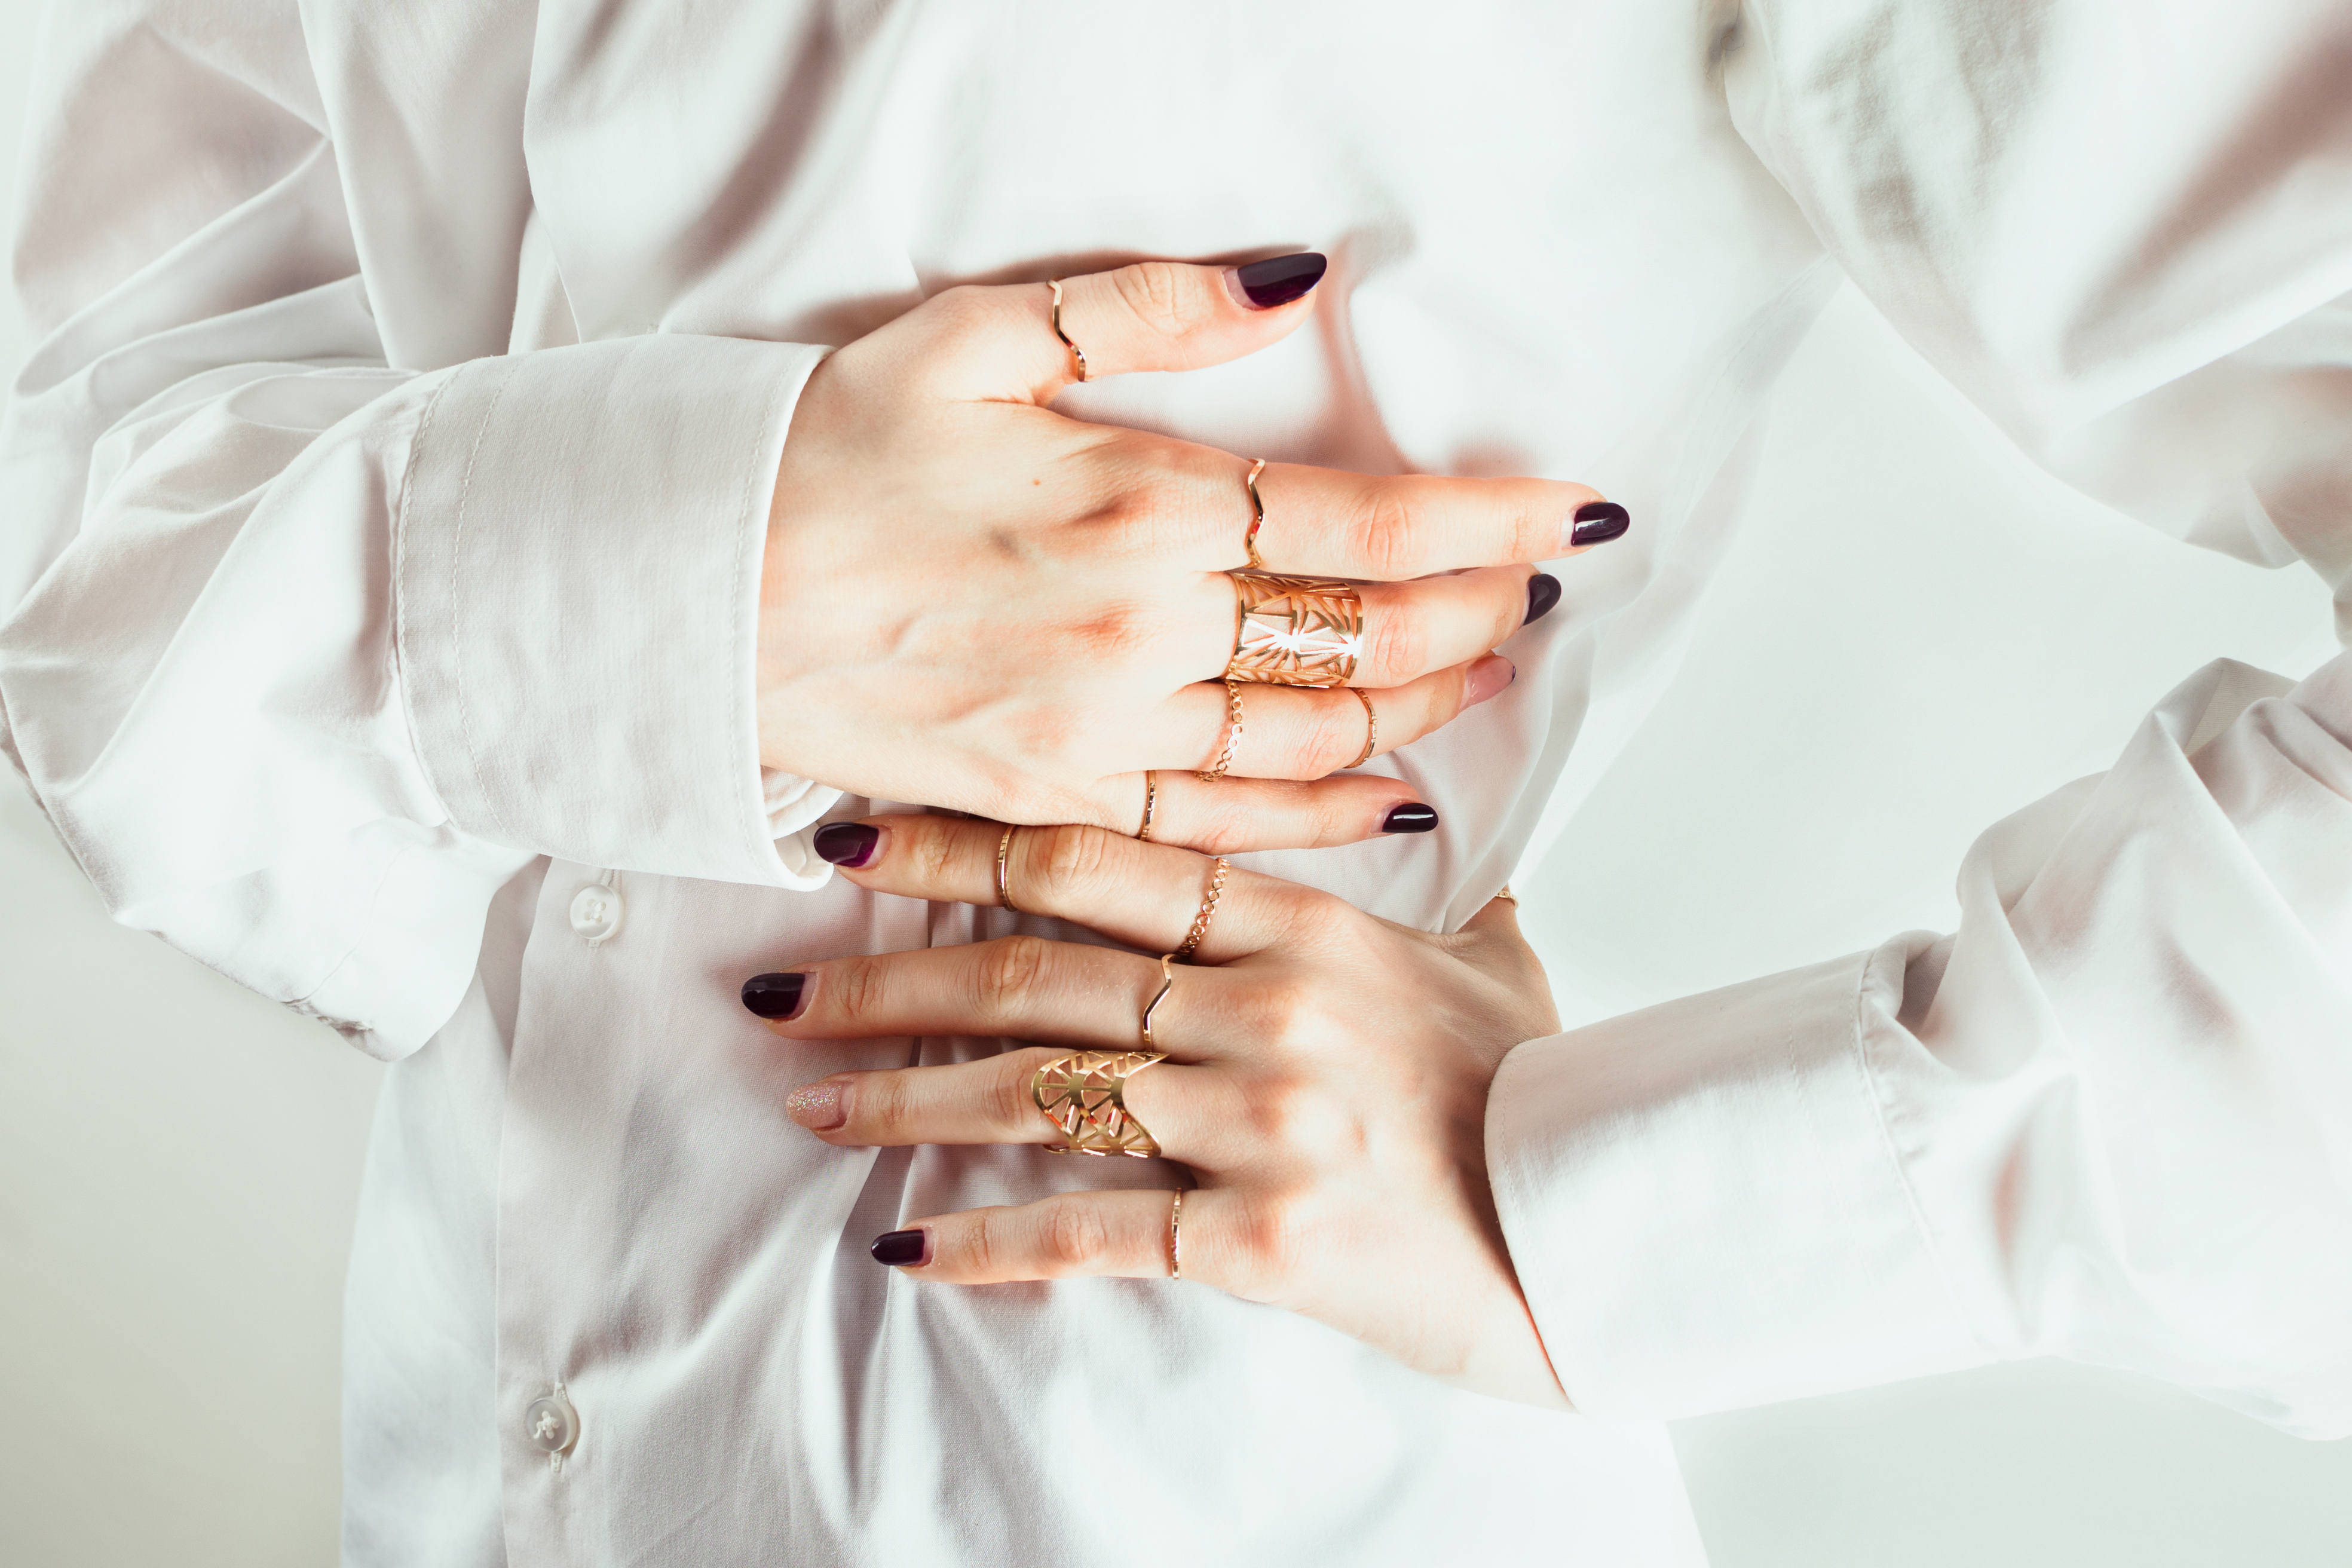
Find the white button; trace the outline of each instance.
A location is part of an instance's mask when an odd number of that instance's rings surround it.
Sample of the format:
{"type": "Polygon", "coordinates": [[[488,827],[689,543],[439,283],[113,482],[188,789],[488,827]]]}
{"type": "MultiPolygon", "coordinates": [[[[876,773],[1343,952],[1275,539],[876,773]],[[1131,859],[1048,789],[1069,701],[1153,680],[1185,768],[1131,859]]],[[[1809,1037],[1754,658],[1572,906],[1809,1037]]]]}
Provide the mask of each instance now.
{"type": "Polygon", "coordinates": [[[595,943],[608,939],[619,929],[625,910],[624,900],[617,890],[601,884],[591,884],[579,889],[570,906],[569,917],[572,929],[586,941],[595,943]]]}
{"type": "Polygon", "coordinates": [[[534,1447],[550,1455],[561,1455],[568,1452],[577,1440],[580,1428],[577,1412],[562,1393],[558,1392],[535,1400],[526,1410],[525,1426],[526,1435],[534,1447]]]}

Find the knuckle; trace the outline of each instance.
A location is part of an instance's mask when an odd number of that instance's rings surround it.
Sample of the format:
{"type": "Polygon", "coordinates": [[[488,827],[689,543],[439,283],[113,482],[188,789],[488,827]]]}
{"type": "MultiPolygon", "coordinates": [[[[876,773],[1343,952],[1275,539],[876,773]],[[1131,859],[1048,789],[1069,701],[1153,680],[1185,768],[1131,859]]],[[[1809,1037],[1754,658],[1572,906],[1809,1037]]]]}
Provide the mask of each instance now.
{"type": "Polygon", "coordinates": [[[1311,1226],[1304,1205],[1288,1193],[1254,1193],[1242,1203],[1233,1226],[1232,1237],[1241,1276],[1234,1283],[1237,1294],[1263,1300],[1279,1293],[1285,1282],[1296,1278],[1311,1226]]]}
{"type": "Polygon", "coordinates": [[[1031,1092],[1031,1081],[1038,1064],[1054,1053],[1040,1056],[1024,1055],[1008,1058],[1005,1068],[990,1080],[984,1092],[982,1111],[997,1127],[1009,1130],[1042,1129],[1047,1122],[1038,1110],[1031,1092]]]}
{"type": "Polygon", "coordinates": [[[1062,1273],[1084,1269],[1104,1255],[1109,1237],[1100,1212],[1093,1205],[1073,1198],[1045,1200],[1037,1217],[1037,1258],[1046,1272],[1062,1273]]]}
{"type": "Polygon", "coordinates": [[[1187,271],[1167,261],[1145,261],[1118,268],[1110,275],[1118,296],[1139,325],[1154,334],[1170,339],[1180,338],[1205,322],[1208,312],[1187,271]]]}
{"type": "Polygon", "coordinates": [[[957,1247],[965,1270],[973,1277],[984,1279],[996,1276],[1003,1254],[1002,1223],[1006,1211],[999,1206],[972,1211],[967,1215],[957,1247]]]}
{"type": "Polygon", "coordinates": [[[1276,917],[1287,941],[1320,952],[1343,937],[1352,910],[1340,900],[1322,891],[1296,884],[1285,884],[1273,891],[1276,917]]]}
{"type": "Polygon", "coordinates": [[[856,1133],[887,1143],[908,1128],[915,1115],[909,1086],[897,1071],[871,1073],[859,1081],[850,1098],[856,1133]]]}
{"type": "Polygon", "coordinates": [[[1105,876],[1108,837],[1101,829],[1081,825],[1064,825],[1034,830],[1030,850],[1031,871],[1038,892],[1046,902],[1066,902],[1093,889],[1105,876]]]}
{"type": "Polygon", "coordinates": [[[984,943],[975,973],[976,1001],[984,1016],[1002,1016],[1018,998],[1035,984],[1047,964],[1051,944],[1042,938],[1020,933],[984,943]]]}
{"type": "Polygon", "coordinates": [[[1428,657],[1431,639],[1424,617],[1401,596],[1382,606],[1381,614],[1368,617],[1365,637],[1367,660],[1372,670],[1399,683],[1423,672],[1428,657]]]}
{"type": "Polygon", "coordinates": [[[1383,580],[1401,580],[1420,574],[1412,510],[1393,485],[1373,481],[1364,487],[1352,521],[1358,549],[1370,576],[1383,580]]]}
{"type": "Polygon", "coordinates": [[[869,959],[847,958],[827,965],[823,990],[830,1012],[844,1023],[856,1023],[875,1015],[885,1003],[885,990],[882,967],[869,959]]]}
{"type": "Polygon", "coordinates": [[[1294,759],[1298,777],[1316,780],[1333,772],[1353,759],[1361,747],[1364,719],[1360,702],[1342,691],[1317,693],[1310,701],[1299,734],[1294,759]]]}

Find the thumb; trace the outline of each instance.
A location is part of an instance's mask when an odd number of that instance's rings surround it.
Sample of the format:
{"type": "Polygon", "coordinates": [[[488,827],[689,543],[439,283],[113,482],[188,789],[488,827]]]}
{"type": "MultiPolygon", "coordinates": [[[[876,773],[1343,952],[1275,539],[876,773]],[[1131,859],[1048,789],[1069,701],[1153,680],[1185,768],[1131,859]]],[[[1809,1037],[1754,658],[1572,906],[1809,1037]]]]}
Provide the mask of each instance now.
{"type": "Polygon", "coordinates": [[[1240,358],[1278,342],[1301,325],[1313,310],[1313,290],[1328,266],[1325,256],[1305,252],[1226,268],[1154,260],[1061,279],[1057,338],[1052,286],[1033,284],[956,290],[932,302],[945,307],[956,295],[977,296],[957,302],[947,350],[949,379],[969,396],[1045,403],[1076,382],[1129,373],[1196,369],[1240,358]]]}

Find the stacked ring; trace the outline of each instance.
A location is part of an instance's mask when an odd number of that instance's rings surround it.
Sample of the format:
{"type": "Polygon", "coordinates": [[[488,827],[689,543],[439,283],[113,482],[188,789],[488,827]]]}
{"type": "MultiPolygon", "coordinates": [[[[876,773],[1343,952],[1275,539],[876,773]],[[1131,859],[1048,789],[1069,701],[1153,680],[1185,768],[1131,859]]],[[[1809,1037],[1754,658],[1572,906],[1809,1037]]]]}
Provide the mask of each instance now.
{"type": "Polygon", "coordinates": [[[1007,879],[1009,850],[1016,828],[1014,825],[1006,825],[1001,837],[996,857],[995,878],[995,889],[1001,908],[1016,913],[1022,912],[1010,898],[1007,879]]]}
{"type": "Polygon", "coordinates": [[[1156,809],[1156,780],[1154,772],[1147,771],[1144,775],[1146,786],[1146,794],[1141,820],[1138,831],[1134,836],[1137,841],[1150,841],[1156,809]]]}
{"type": "Polygon", "coordinates": [[[1245,533],[1244,542],[1247,563],[1251,571],[1264,572],[1265,564],[1258,549],[1257,540],[1265,515],[1264,504],[1257,487],[1257,480],[1266,467],[1266,460],[1261,458],[1255,460],[1244,482],[1254,513],[1245,533]]]}
{"type": "Polygon", "coordinates": [[[1234,572],[1228,574],[1237,595],[1235,644],[1224,675],[1229,680],[1314,688],[1343,687],[1352,677],[1364,646],[1362,600],[1354,585],[1333,580],[1234,572]]]}
{"type": "Polygon", "coordinates": [[[1061,322],[1063,300],[1063,288],[1061,279],[1048,279],[1052,296],[1050,323],[1053,332],[1072,356],[1077,374],[1076,380],[1083,384],[1090,379],[1086,354],[1064,331],[1061,322]]]}
{"type": "Polygon", "coordinates": [[[1213,862],[1209,881],[1202,900],[1183,941],[1167,958],[1190,963],[1206,935],[1218,906],[1230,867],[1228,858],[1219,857],[1213,862]]]}
{"type": "Polygon", "coordinates": [[[1367,734],[1362,749],[1354,760],[1345,766],[1349,769],[1360,767],[1370,758],[1377,745],[1377,714],[1369,693],[1363,688],[1349,688],[1363,706],[1367,720],[1367,734]]]}
{"type": "Polygon", "coordinates": [[[1161,1152],[1155,1139],[1125,1108],[1122,1089],[1127,1079],[1165,1058],[1160,1053],[1143,1051],[1113,1052],[1078,1051],[1052,1059],[1036,1069],[1032,1078],[1031,1095],[1039,1110],[1061,1131],[1066,1142],[1046,1146],[1050,1152],[1154,1158],[1161,1152]]]}
{"type": "Polygon", "coordinates": [[[1209,768],[1197,772],[1195,777],[1202,783],[1215,783],[1223,777],[1233,762],[1236,747],[1244,731],[1244,708],[1237,678],[1229,672],[1223,680],[1228,699],[1228,721],[1224,741],[1218,757],[1209,768]]]}

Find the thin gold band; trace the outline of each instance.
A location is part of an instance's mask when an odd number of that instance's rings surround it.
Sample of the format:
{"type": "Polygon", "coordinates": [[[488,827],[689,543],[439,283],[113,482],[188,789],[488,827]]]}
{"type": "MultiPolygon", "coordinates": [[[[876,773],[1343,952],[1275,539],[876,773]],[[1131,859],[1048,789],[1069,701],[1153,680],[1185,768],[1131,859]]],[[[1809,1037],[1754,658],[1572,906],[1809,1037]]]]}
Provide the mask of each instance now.
{"type": "Polygon", "coordinates": [[[1248,567],[1255,571],[1262,571],[1265,568],[1258,549],[1257,539],[1265,515],[1265,507],[1256,483],[1266,466],[1266,460],[1261,458],[1255,460],[1244,482],[1252,506],[1253,515],[1245,534],[1244,543],[1248,567]]]}
{"type": "Polygon", "coordinates": [[[1170,1279],[1181,1279],[1181,1213],[1185,1189],[1178,1188],[1173,1191],[1169,1229],[1170,1279]]]}
{"type": "Polygon", "coordinates": [[[1062,279],[1049,279],[1052,295],[1050,323],[1055,335],[1072,355],[1077,371],[1077,380],[1083,384],[1090,379],[1086,353],[1064,331],[1061,322],[1063,300],[1062,279]]]}
{"type": "Polygon", "coordinates": [[[1146,785],[1146,795],[1139,826],[1134,837],[1139,841],[1150,841],[1155,816],[1157,790],[1154,772],[1147,771],[1144,775],[1146,785]]]}
{"type": "Polygon", "coordinates": [[[1368,722],[1367,734],[1362,750],[1351,763],[1346,765],[1348,769],[1359,768],[1372,756],[1377,743],[1377,714],[1370,698],[1363,688],[1347,688],[1362,704],[1368,722]]]}
{"type": "Polygon", "coordinates": [[[1506,885],[1495,895],[1496,899],[1507,901],[1516,907],[1520,902],[1516,894],[1506,885]]]}
{"type": "Polygon", "coordinates": [[[1153,1018],[1157,1009],[1173,988],[1173,954],[1163,954],[1160,961],[1162,972],[1162,985],[1142,1014],[1139,1027],[1140,1045],[1143,1053],[1155,1053],[1157,1048],[1154,1041],[1153,1018]]]}
{"type": "Polygon", "coordinates": [[[995,888],[1001,907],[1014,912],[1022,912],[1010,898],[1007,878],[1009,849],[1016,827],[1013,825],[1006,825],[1001,837],[996,857],[995,888]]]}
{"type": "Polygon", "coordinates": [[[1223,744],[1217,759],[1210,768],[1197,773],[1195,776],[1201,783],[1214,783],[1223,778],[1233,763],[1236,748],[1244,731],[1244,711],[1239,680],[1229,674],[1223,680],[1228,698],[1228,726],[1223,744]]]}
{"type": "Polygon", "coordinates": [[[1214,861],[1202,903],[1182,942],[1169,957],[1190,963],[1206,934],[1216,911],[1226,879],[1230,865],[1229,858],[1219,857],[1214,861]]]}

